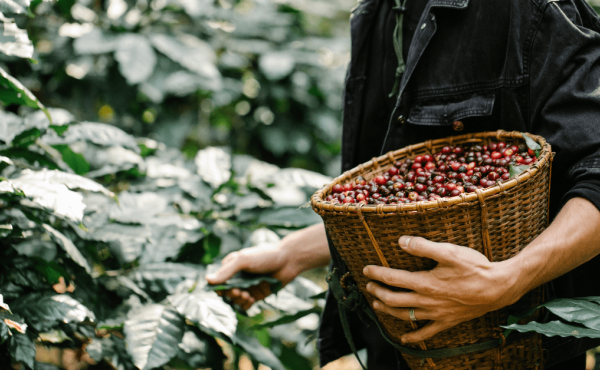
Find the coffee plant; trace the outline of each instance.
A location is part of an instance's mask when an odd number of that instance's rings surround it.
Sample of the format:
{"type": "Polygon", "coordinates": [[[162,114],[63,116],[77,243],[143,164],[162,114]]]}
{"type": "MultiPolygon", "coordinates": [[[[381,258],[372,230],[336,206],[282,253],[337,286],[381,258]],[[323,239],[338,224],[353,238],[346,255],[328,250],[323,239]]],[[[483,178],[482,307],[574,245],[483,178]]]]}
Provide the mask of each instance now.
{"type": "MultiPolygon", "coordinates": [[[[327,177],[301,169],[282,169],[245,155],[232,155],[222,148],[210,147],[199,151],[194,161],[186,160],[180,152],[150,139],[137,139],[111,125],[89,122],[76,122],[66,110],[46,109],[53,119],[52,124],[41,110],[23,117],[2,111],[0,127],[2,181],[0,185],[0,243],[0,293],[3,299],[0,328],[0,362],[35,367],[36,346],[83,347],[96,363],[105,363],[119,369],[152,369],[167,365],[177,368],[223,368],[224,355],[221,341],[229,343],[237,354],[246,353],[257,363],[263,363],[274,369],[311,369],[311,363],[302,356],[312,355],[313,347],[307,344],[317,326],[322,300],[313,297],[322,290],[309,280],[300,278],[247,313],[237,312],[206,284],[204,277],[209,265],[231,251],[262,243],[274,243],[291,230],[320,222],[310,208],[301,208],[313,191],[328,181],[327,177]],[[267,327],[301,318],[305,319],[289,325],[286,330],[269,332],[267,327]],[[76,172],[86,172],[86,178],[76,172]]],[[[245,277],[229,282],[235,286],[256,285],[262,277],[245,277]]]]}
{"type": "MultiPolygon", "coordinates": [[[[262,363],[273,369],[310,369],[314,365],[309,359],[314,353],[313,338],[322,304],[321,288],[301,277],[248,312],[237,311],[214,292],[203,279],[209,266],[231,251],[262,243],[277,243],[281,235],[320,221],[310,208],[303,207],[311,193],[330,179],[302,169],[283,169],[245,155],[234,155],[222,147],[205,147],[190,161],[178,150],[148,138],[136,138],[109,124],[76,120],[68,110],[44,107],[26,87],[2,69],[0,100],[9,107],[30,107],[38,110],[17,109],[21,114],[0,110],[0,241],[2,245],[0,263],[0,315],[0,363],[19,368],[52,368],[44,354],[51,347],[77,350],[77,355],[98,366],[115,369],[196,368],[223,369],[228,347],[230,362],[245,353],[254,364],[262,363]]],[[[27,36],[7,17],[2,18],[5,30],[13,30],[14,38],[2,40],[1,50],[12,57],[31,58],[33,50],[27,36]]],[[[270,278],[243,275],[229,282],[230,286],[249,286],[270,278]]],[[[28,12],[26,1],[2,3],[2,12],[28,12]]]]}

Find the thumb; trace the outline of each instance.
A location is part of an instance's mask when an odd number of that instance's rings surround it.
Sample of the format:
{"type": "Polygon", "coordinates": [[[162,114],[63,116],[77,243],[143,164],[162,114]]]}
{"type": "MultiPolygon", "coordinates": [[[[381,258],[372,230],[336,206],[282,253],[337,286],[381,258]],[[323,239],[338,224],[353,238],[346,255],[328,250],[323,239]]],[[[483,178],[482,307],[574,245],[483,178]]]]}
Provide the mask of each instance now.
{"type": "Polygon", "coordinates": [[[228,256],[229,258],[224,259],[223,264],[218,270],[205,276],[208,283],[213,285],[220,284],[225,282],[232,277],[237,273],[243,269],[242,265],[239,258],[237,258],[237,251],[235,256],[228,256]]]}
{"type": "Polygon", "coordinates": [[[424,238],[420,237],[402,236],[399,240],[399,246],[405,251],[415,256],[429,258],[441,263],[452,263],[455,259],[455,255],[458,247],[449,243],[441,243],[430,241],[424,238]]]}

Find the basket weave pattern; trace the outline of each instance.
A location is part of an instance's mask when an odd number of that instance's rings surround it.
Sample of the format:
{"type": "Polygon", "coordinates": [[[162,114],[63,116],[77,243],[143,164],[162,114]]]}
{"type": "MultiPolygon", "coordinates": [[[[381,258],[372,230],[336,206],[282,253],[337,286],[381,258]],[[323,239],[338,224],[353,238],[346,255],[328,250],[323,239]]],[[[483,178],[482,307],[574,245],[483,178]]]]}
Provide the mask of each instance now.
{"type": "MultiPolygon", "coordinates": [[[[327,233],[370,305],[375,298],[364,289],[369,280],[361,273],[365,265],[383,265],[377,247],[391,268],[413,271],[431,270],[437,263],[432,260],[410,255],[398,247],[398,238],[403,235],[420,236],[435,242],[447,242],[476,249],[492,261],[502,261],[513,257],[547,227],[551,155],[550,147],[542,137],[529,135],[543,146],[537,162],[528,170],[517,177],[480,192],[437,201],[397,205],[334,205],[323,200],[334,184],[346,182],[360,175],[368,180],[384,172],[397,160],[438,152],[443,146],[467,143],[487,144],[491,141],[504,141],[510,144],[523,144],[522,134],[500,132],[472,134],[422,143],[393,152],[362,165],[344,174],[312,197],[313,209],[323,217],[327,233]]],[[[538,369],[542,368],[540,336],[534,335],[496,349],[426,361],[407,355],[403,355],[412,369],[465,369],[538,369]]],[[[498,325],[505,324],[509,315],[519,313],[542,303],[542,288],[536,288],[513,305],[464,323],[441,333],[413,348],[427,349],[450,348],[483,342],[495,338],[501,338],[502,330],[498,325]]],[[[400,343],[399,338],[402,334],[413,330],[410,323],[381,312],[376,311],[379,320],[392,340],[400,343]]],[[[418,321],[418,327],[425,325],[427,321],[418,321]]]]}

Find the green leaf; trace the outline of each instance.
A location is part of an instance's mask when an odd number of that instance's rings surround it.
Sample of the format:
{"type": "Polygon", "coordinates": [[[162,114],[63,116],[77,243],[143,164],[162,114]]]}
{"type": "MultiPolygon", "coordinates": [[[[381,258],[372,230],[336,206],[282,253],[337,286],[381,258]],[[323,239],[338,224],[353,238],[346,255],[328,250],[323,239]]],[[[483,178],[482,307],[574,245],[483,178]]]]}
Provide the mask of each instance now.
{"type": "Polygon", "coordinates": [[[541,305],[557,316],[567,321],[581,324],[588,328],[598,330],[600,331],[600,305],[597,303],[579,299],[556,299],[541,305]]]}
{"type": "Polygon", "coordinates": [[[67,125],[57,126],[59,125],[50,125],[49,127],[56,132],[57,135],[61,136],[68,130],[69,126],[67,125]]]}
{"type": "Polygon", "coordinates": [[[0,13],[11,14],[11,13],[18,14],[25,14],[28,6],[29,6],[29,0],[0,0],[0,13]]]}
{"type": "Polygon", "coordinates": [[[510,165],[509,168],[509,174],[510,178],[512,178],[519,175],[531,167],[528,165],[510,165]]]}
{"type": "Polygon", "coordinates": [[[39,333],[39,336],[42,341],[56,344],[61,343],[67,341],[73,341],[64,331],[57,329],[56,330],[52,330],[47,332],[39,333]]]}
{"type": "Polygon", "coordinates": [[[202,180],[210,184],[213,188],[217,188],[231,179],[231,166],[232,166],[230,154],[221,148],[213,147],[209,147],[198,152],[195,158],[195,162],[197,169],[197,173],[201,176],[202,180]]]}
{"type": "Polygon", "coordinates": [[[59,282],[59,278],[63,277],[68,280],[69,275],[63,267],[54,261],[46,261],[40,258],[38,258],[35,263],[35,267],[38,272],[51,284],[55,284],[59,282]]]}
{"type": "MultiPolygon", "coordinates": [[[[87,174],[90,170],[90,165],[82,154],[76,153],[67,145],[54,145],[53,148],[60,152],[62,156],[63,161],[68,164],[70,168],[74,170],[75,173],[79,175],[83,175],[87,174]]],[[[57,126],[60,127],[65,127],[63,126],[57,126]]]]}
{"type": "Polygon", "coordinates": [[[36,97],[16,79],[8,74],[8,73],[0,67],[0,101],[1,101],[8,105],[13,104],[25,105],[34,108],[41,109],[46,114],[47,118],[51,121],[50,115],[46,108],[42,105],[36,97]]]}
{"type": "Polygon", "coordinates": [[[575,337],[580,338],[584,337],[595,338],[600,338],[600,331],[596,330],[568,324],[558,321],[552,321],[543,325],[534,321],[524,325],[515,324],[502,326],[503,328],[515,330],[522,332],[537,332],[550,337],[554,336],[569,337],[575,337]]]}
{"type": "Polygon", "coordinates": [[[110,147],[115,146],[120,146],[138,153],[140,150],[134,137],[128,134],[119,128],[108,124],[89,122],[81,122],[81,123],[69,125],[68,129],[64,132],[62,137],[57,135],[47,135],[42,139],[50,145],[72,144],[82,140],[90,142],[100,146],[110,147]]]}
{"type": "Polygon", "coordinates": [[[143,265],[134,269],[126,275],[133,282],[141,289],[145,291],[157,301],[161,301],[168,295],[174,294],[178,285],[184,281],[198,281],[204,278],[204,267],[199,265],[194,265],[179,263],[171,263],[165,262],[163,263],[155,263],[143,265]]]}
{"type": "Polygon", "coordinates": [[[309,208],[302,208],[300,209],[293,207],[291,208],[268,209],[262,212],[258,220],[258,224],[263,224],[269,226],[289,228],[301,228],[313,225],[322,221],[321,217],[309,208]]]}
{"type": "Polygon", "coordinates": [[[4,238],[11,234],[13,229],[13,226],[10,224],[0,224],[0,238],[4,238]]]}
{"type": "Polygon", "coordinates": [[[64,217],[72,221],[78,222],[82,221],[85,205],[83,202],[83,197],[79,194],[68,189],[65,185],[51,182],[42,182],[35,174],[30,176],[31,172],[27,172],[30,170],[25,170],[20,177],[9,181],[15,189],[19,189],[28,197],[40,206],[53,211],[55,215],[64,217]]]}
{"type": "Polygon", "coordinates": [[[261,344],[257,338],[252,337],[238,333],[235,338],[236,340],[235,344],[242,349],[247,353],[255,360],[269,367],[274,370],[285,370],[284,366],[281,362],[274,354],[271,350],[265,347],[261,344]]]}
{"type": "Polygon", "coordinates": [[[261,275],[244,272],[239,272],[231,278],[225,282],[221,284],[215,285],[207,285],[204,289],[216,291],[223,290],[227,290],[235,288],[243,289],[247,289],[253,286],[259,285],[262,282],[266,282],[270,284],[272,293],[276,293],[281,289],[282,285],[281,281],[272,277],[265,275],[261,275]]]}
{"type": "Polygon", "coordinates": [[[13,334],[9,342],[9,351],[12,358],[15,362],[21,362],[25,364],[33,370],[34,366],[36,352],[36,348],[34,342],[25,334],[17,333],[13,333],[13,334]]]}
{"type": "MultiPolygon", "coordinates": [[[[34,48],[32,43],[28,36],[27,31],[18,27],[13,19],[2,16],[0,16],[0,52],[10,56],[25,58],[30,58],[33,56],[34,48]]],[[[11,11],[7,9],[7,4],[10,3],[15,4],[15,1],[11,0],[0,0],[0,15],[5,12],[4,9],[11,11]]],[[[13,7],[12,12],[16,11],[13,7]]]]}
{"type": "Polygon", "coordinates": [[[62,246],[65,251],[70,256],[72,260],[85,269],[90,275],[92,271],[86,259],[81,253],[71,240],[57,230],[46,224],[42,224],[43,228],[50,233],[52,237],[58,244],[62,246]]]}
{"type": "Polygon", "coordinates": [[[26,170],[22,171],[19,179],[22,180],[36,181],[55,184],[61,184],[66,186],[72,190],[78,189],[101,193],[109,197],[114,197],[114,194],[103,186],[94,181],[81,176],[60,171],[44,169],[40,171],[34,171],[26,170]]]}
{"type": "Polygon", "coordinates": [[[231,307],[220,297],[214,292],[197,290],[192,293],[177,294],[167,297],[168,301],[175,307],[180,314],[195,324],[213,331],[221,333],[228,337],[233,337],[236,331],[237,323],[237,318],[235,313],[231,307]]]}
{"type": "Polygon", "coordinates": [[[42,296],[38,294],[31,294],[11,304],[13,312],[21,316],[26,318],[26,322],[38,331],[45,331],[52,328],[57,322],[62,322],[68,314],[72,307],[65,303],[54,300],[49,296],[42,296]]]}
{"type": "Polygon", "coordinates": [[[202,244],[205,252],[202,258],[202,264],[209,264],[213,262],[214,258],[216,258],[220,253],[221,242],[221,238],[220,238],[214,234],[210,234],[203,239],[202,244]]]}
{"type": "Polygon", "coordinates": [[[125,340],[127,345],[127,351],[131,356],[135,365],[140,369],[153,369],[161,366],[165,364],[177,354],[178,346],[183,338],[185,322],[183,318],[172,308],[158,304],[150,304],[131,310],[128,315],[128,319],[124,325],[125,340]]]}
{"type": "Polygon", "coordinates": [[[134,85],[143,82],[149,78],[153,71],[157,61],[156,55],[150,43],[146,37],[140,34],[132,33],[128,33],[119,38],[115,55],[115,59],[119,64],[119,69],[122,74],[130,85],[134,85]]]}
{"type": "Polygon", "coordinates": [[[13,140],[12,145],[16,147],[26,147],[34,143],[36,139],[41,136],[41,131],[37,128],[32,128],[18,134],[13,140]]]}
{"type": "Polygon", "coordinates": [[[533,140],[531,137],[524,133],[522,133],[524,139],[528,148],[534,150],[541,150],[541,148],[540,144],[533,140]]]}
{"type": "Polygon", "coordinates": [[[292,315],[285,315],[275,320],[266,322],[259,324],[253,326],[252,329],[267,328],[275,327],[276,326],[290,323],[294,322],[299,319],[313,313],[321,313],[322,309],[319,307],[315,307],[307,310],[300,311],[292,315]]]}
{"type": "Polygon", "coordinates": [[[25,148],[12,148],[0,151],[0,155],[8,156],[13,159],[17,158],[21,158],[25,160],[31,164],[36,164],[45,167],[49,169],[58,169],[58,166],[52,159],[45,155],[29,150],[25,148]]]}

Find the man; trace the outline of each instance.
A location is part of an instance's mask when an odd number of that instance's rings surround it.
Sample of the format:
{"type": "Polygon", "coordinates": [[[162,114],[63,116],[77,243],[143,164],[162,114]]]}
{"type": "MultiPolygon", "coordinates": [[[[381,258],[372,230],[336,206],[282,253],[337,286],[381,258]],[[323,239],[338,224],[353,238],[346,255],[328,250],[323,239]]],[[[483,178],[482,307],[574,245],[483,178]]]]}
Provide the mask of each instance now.
{"type": "MultiPolygon", "coordinates": [[[[404,6],[391,0],[363,0],[353,12],[351,20],[352,52],[345,91],[342,169],[347,170],[382,153],[416,143],[462,133],[499,130],[530,132],[545,137],[556,153],[553,165],[551,203],[552,224],[517,256],[507,261],[492,263],[479,253],[464,247],[430,242],[421,238],[401,237],[398,245],[409,253],[438,260],[438,266],[429,272],[413,273],[369,265],[363,273],[373,280],[367,289],[379,299],[373,308],[409,321],[408,309],[413,307],[416,318],[431,321],[427,326],[401,337],[405,343],[421,341],[457,324],[511,304],[532,288],[547,282],[552,297],[566,297],[600,295],[597,273],[600,261],[596,256],[600,253],[600,55],[600,21],[593,9],[582,0],[508,0],[495,2],[483,0],[407,0],[404,6]],[[410,293],[390,291],[378,282],[409,289],[410,293]],[[395,32],[401,15],[401,32],[395,32]],[[406,61],[406,69],[396,68],[406,61]]],[[[330,257],[323,225],[316,225],[287,236],[277,247],[247,249],[227,256],[220,271],[206,278],[212,283],[222,282],[239,270],[271,274],[285,284],[303,270],[327,264],[330,257]]],[[[381,337],[373,327],[365,328],[357,318],[350,318],[358,345],[368,348],[368,366],[372,369],[405,369],[402,359],[381,337]]],[[[596,345],[590,341],[559,338],[544,338],[546,369],[585,369],[585,350],[596,345]]],[[[329,295],[321,327],[319,343],[321,363],[325,364],[350,352],[348,345],[339,340],[342,333],[333,298],[329,295]]],[[[234,290],[228,293],[235,302],[245,307],[269,294],[268,287],[260,286],[245,292],[234,290]]]]}

